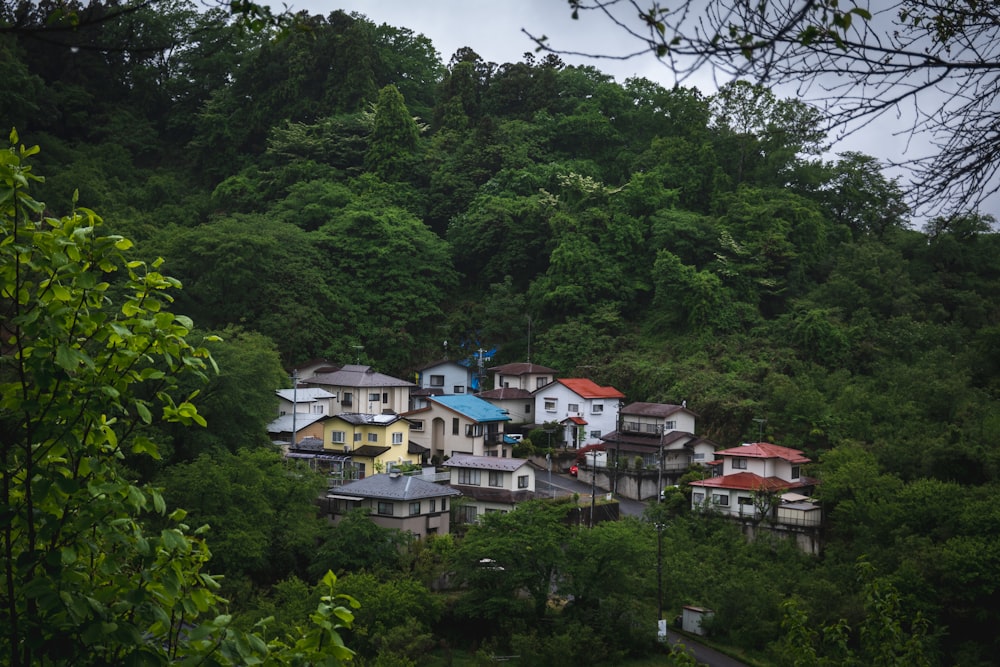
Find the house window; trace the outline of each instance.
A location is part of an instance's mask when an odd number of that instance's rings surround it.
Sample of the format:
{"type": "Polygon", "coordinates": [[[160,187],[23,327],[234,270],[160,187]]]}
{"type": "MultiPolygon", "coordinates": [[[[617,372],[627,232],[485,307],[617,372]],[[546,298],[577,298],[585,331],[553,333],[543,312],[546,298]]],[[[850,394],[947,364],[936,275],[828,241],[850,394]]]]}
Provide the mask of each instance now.
{"type": "Polygon", "coordinates": [[[445,379],[444,375],[430,375],[430,387],[443,387],[445,379]]]}
{"type": "Polygon", "coordinates": [[[471,437],[475,437],[482,436],[484,432],[483,424],[477,424],[470,424],[466,425],[466,436],[471,437]]]}
{"type": "Polygon", "coordinates": [[[753,498],[744,496],[738,496],[738,504],[742,510],[743,506],[753,505],[753,498]]]}
{"type": "Polygon", "coordinates": [[[453,389],[453,393],[456,394],[463,394],[465,389],[465,387],[461,385],[455,385],[453,389]]]}
{"type": "Polygon", "coordinates": [[[418,500],[409,504],[409,515],[412,516],[419,515],[421,512],[421,504],[418,500]]]}
{"type": "Polygon", "coordinates": [[[525,415],[531,414],[531,409],[532,405],[530,403],[526,404],[525,405],[524,411],[525,415]]]}
{"type": "Polygon", "coordinates": [[[544,409],[548,412],[555,412],[557,408],[557,399],[544,399],[544,409]]]}
{"type": "Polygon", "coordinates": [[[369,433],[368,436],[368,442],[377,443],[378,441],[378,433],[369,433]]]}
{"type": "Polygon", "coordinates": [[[733,458],[732,465],[733,469],[743,469],[743,470],[747,469],[747,459],[742,457],[733,458]]]}
{"type": "Polygon", "coordinates": [[[380,398],[380,396],[378,392],[370,392],[368,398],[369,402],[379,402],[380,398]]]}
{"type": "Polygon", "coordinates": [[[729,494],[713,494],[712,500],[715,505],[724,506],[729,506],[730,502],[729,494]]]}
{"type": "Polygon", "coordinates": [[[394,513],[394,503],[390,502],[382,501],[377,502],[377,514],[385,516],[392,516],[394,513]]]}
{"type": "Polygon", "coordinates": [[[435,513],[437,510],[436,506],[437,504],[437,500],[435,499],[430,499],[429,504],[430,502],[430,507],[429,509],[430,513],[435,513]]]}
{"type": "Polygon", "coordinates": [[[536,389],[541,388],[545,386],[549,383],[549,377],[537,377],[536,380],[536,389]]]}
{"type": "Polygon", "coordinates": [[[403,433],[399,432],[392,432],[392,444],[397,445],[402,444],[403,440],[403,433]]]}
{"type": "Polygon", "coordinates": [[[351,406],[353,403],[353,396],[352,392],[344,392],[342,403],[343,406],[351,406]]]}
{"type": "Polygon", "coordinates": [[[591,409],[593,414],[602,414],[603,412],[603,404],[593,404],[591,409]]]}
{"type": "Polygon", "coordinates": [[[664,430],[668,430],[667,431],[676,429],[676,421],[670,420],[672,421],[665,421],[664,424],[664,430]]]}
{"type": "Polygon", "coordinates": [[[529,475],[519,475],[517,480],[517,484],[519,489],[524,489],[528,488],[529,484],[529,475]]]}
{"type": "Polygon", "coordinates": [[[322,405],[314,405],[312,408],[312,412],[315,414],[323,414],[324,410],[322,405]]]}
{"type": "Polygon", "coordinates": [[[471,469],[461,468],[458,473],[458,483],[466,485],[480,485],[480,471],[471,469]]]}
{"type": "Polygon", "coordinates": [[[459,419],[457,418],[452,418],[452,434],[454,435],[458,435],[459,433],[459,419]]]}
{"type": "Polygon", "coordinates": [[[704,502],[705,494],[702,492],[694,492],[692,495],[692,499],[694,504],[699,505],[704,502]]]}
{"type": "Polygon", "coordinates": [[[447,499],[442,497],[441,502],[441,511],[443,512],[448,510],[447,503],[447,499]]]}
{"type": "Polygon", "coordinates": [[[800,475],[800,466],[794,464],[791,468],[791,479],[799,479],[800,475]]]}
{"type": "Polygon", "coordinates": [[[356,432],[353,434],[353,438],[354,442],[360,442],[362,439],[362,433],[360,432],[356,432]]]}
{"type": "Polygon", "coordinates": [[[385,391],[382,395],[382,402],[384,403],[388,403],[389,401],[389,394],[385,391]]]}
{"type": "Polygon", "coordinates": [[[692,458],[696,461],[700,461],[704,460],[705,456],[706,455],[702,452],[696,452],[692,458]]]}
{"type": "Polygon", "coordinates": [[[502,485],[503,476],[501,472],[497,471],[489,471],[488,478],[488,482],[489,486],[494,487],[501,487],[502,485]]]}
{"type": "Polygon", "coordinates": [[[331,439],[332,443],[341,443],[341,444],[345,442],[345,431],[331,431],[331,439]]]}
{"type": "Polygon", "coordinates": [[[594,430],[590,431],[590,438],[593,439],[599,439],[601,436],[601,431],[599,430],[594,430]]]}
{"type": "Polygon", "coordinates": [[[424,431],[424,420],[410,420],[410,430],[415,431],[424,431]]]}
{"type": "Polygon", "coordinates": [[[464,505],[459,508],[457,518],[460,523],[475,523],[477,519],[477,507],[470,505],[464,505]]]}
{"type": "Polygon", "coordinates": [[[568,411],[571,413],[578,413],[579,411],[579,405],[575,403],[569,403],[567,407],[568,411]]]}

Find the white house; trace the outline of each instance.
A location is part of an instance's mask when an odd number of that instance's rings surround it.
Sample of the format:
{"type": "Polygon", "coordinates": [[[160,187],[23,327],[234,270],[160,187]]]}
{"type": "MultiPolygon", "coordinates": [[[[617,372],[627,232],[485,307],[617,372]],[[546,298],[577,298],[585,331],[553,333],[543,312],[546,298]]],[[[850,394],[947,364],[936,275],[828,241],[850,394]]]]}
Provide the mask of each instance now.
{"type": "Polygon", "coordinates": [[[439,460],[461,454],[484,456],[508,457],[515,442],[505,437],[504,426],[511,419],[503,410],[476,396],[465,394],[459,395],[428,396],[428,406],[402,414],[410,421],[410,440],[430,450],[432,460],[439,460]]]}
{"type": "Polygon", "coordinates": [[[294,413],[300,414],[325,415],[335,414],[332,406],[335,395],[320,387],[301,387],[294,388],[276,390],[279,401],[278,416],[294,413]]]}
{"type": "Polygon", "coordinates": [[[466,364],[451,360],[440,360],[417,369],[415,373],[416,387],[411,390],[409,410],[427,407],[427,396],[454,394],[465,394],[474,393],[472,388],[474,377],[472,369],[466,364]]]}
{"type": "Polygon", "coordinates": [[[371,367],[363,365],[346,365],[334,370],[320,368],[316,373],[301,383],[298,391],[302,391],[302,385],[321,388],[332,394],[331,405],[333,414],[344,412],[374,414],[383,413],[387,411],[401,413],[409,409],[409,397],[411,389],[415,387],[414,383],[374,371],[371,367]]]}
{"type": "MultiPolygon", "coordinates": [[[[716,456],[721,462],[719,476],[689,483],[692,488],[692,509],[698,509],[707,503],[722,514],[738,517],[760,518],[762,510],[776,515],[781,496],[790,492],[810,491],[816,481],[802,475],[802,466],[811,461],[801,451],[768,443],[752,443],[716,452],[716,456]]],[[[800,494],[796,500],[805,496],[800,494]]]]}
{"type": "Polygon", "coordinates": [[[493,389],[500,389],[506,388],[513,389],[519,389],[532,392],[554,381],[557,374],[556,370],[529,362],[505,364],[488,369],[493,375],[493,389]]]}
{"type": "Polygon", "coordinates": [[[517,503],[532,499],[535,494],[535,466],[526,459],[457,455],[443,463],[451,472],[450,485],[462,494],[461,504],[456,505],[457,520],[473,524],[481,514],[493,512],[507,512],[513,510],[517,503]]]}
{"type": "Polygon", "coordinates": [[[602,436],[615,430],[620,406],[625,394],[610,386],[601,387],[589,379],[575,378],[571,379],[557,379],[533,392],[536,423],[558,422],[563,428],[563,439],[570,448],[602,443],[602,436]]]}

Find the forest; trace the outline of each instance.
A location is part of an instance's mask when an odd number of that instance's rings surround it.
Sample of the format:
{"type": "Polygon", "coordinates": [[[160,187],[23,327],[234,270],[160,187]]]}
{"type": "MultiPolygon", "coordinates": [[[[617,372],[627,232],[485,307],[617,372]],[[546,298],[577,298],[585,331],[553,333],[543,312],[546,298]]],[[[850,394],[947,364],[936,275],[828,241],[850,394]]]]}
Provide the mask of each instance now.
{"type": "Polygon", "coordinates": [[[748,81],[734,80],[712,95],[637,78],[619,82],[597,69],[527,52],[517,63],[486,63],[471,45],[449,55],[404,26],[376,25],[360,14],[299,15],[290,30],[248,30],[224,11],[179,0],[119,13],[115,2],[89,4],[73,30],[60,30],[58,3],[7,4],[0,39],[0,119],[12,138],[2,164],[0,435],[4,472],[2,651],[8,664],[255,664],[341,664],[380,665],[490,664],[490,655],[518,655],[522,665],[637,664],[656,653],[657,568],[662,567],[663,605],[671,619],[685,603],[711,607],[713,640],[755,665],[991,665],[1000,646],[1000,507],[1000,236],[993,217],[975,209],[917,222],[899,184],[865,153],[832,153],[817,109],[748,81]],[[334,528],[314,516],[323,478],[285,464],[265,436],[290,368],[312,358],[364,363],[402,378],[439,357],[496,347],[495,364],[529,360],[620,389],[630,401],[686,403],[698,413],[700,434],[728,447],[759,439],[806,452],[827,522],[823,555],[809,558],[780,540],[747,542],[732,525],[665,501],[646,516],[580,530],[564,523],[564,505],[539,501],[447,537],[414,542],[355,516],[334,528]],[[485,552],[507,559],[501,572],[476,567],[485,552]]]}

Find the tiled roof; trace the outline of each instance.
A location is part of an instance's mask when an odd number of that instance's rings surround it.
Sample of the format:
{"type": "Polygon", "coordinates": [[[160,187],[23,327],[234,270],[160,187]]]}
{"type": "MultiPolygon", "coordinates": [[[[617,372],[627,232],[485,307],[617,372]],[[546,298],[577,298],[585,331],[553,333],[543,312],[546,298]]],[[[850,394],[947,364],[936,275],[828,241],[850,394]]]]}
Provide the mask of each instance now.
{"type": "Polygon", "coordinates": [[[461,414],[466,417],[480,423],[488,422],[511,421],[508,412],[476,396],[463,394],[461,395],[449,395],[428,397],[428,402],[439,404],[461,414]]]}
{"type": "Polygon", "coordinates": [[[488,370],[492,372],[504,375],[518,376],[530,374],[557,374],[557,370],[535,364],[522,362],[520,363],[511,363],[489,368],[488,370]]]}
{"type": "Polygon", "coordinates": [[[777,491],[809,485],[809,480],[788,481],[777,477],[769,477],[765,478],[750,472],[742,472],[728,475],[690,482],[690,486],[697,486],[709,488],[718,488],[736,490],[759,491],[777,491]]]}
{"type": "Polygon", "coordinates": [[[364,445],[353,449],[349,453],[353,456],[368,458],[376,458],[392,448],[386,446],[364,445]]]}
{"type": "Polygon", "coordinates": [[[798,450],[767,443],[752,443],[716,452],[716,456],[731,456],[753,458],[779,458],[792,463],[809,463],[811,460],[798,450]]]}
{"type": "Polygon", "coordinates": [[[587,425],[588,423],[584,418],[576,416],[572,416],[563,420],[559,423],[564,423],[569,422],[578,425],[587,425]]]}
{"type": "MultiPolygon", "coordinates": [[[[598,385],[591,380],[583,378],[570,378],[566,379],[557,379],[553,382],[561,383],[575,393],[583,398],[591,399],[602,398],[616,398],[620,399],[624,398],[624,394],[613,387],[607,386],[603,387],[598,385]]],[[[544,391],[550,387],[544,387],[535,391],[544,391]]]]}
{"type": "Polygon", "coordinates": [[[415,500],[446,496],[459,496],[460,492],[448,486],[426,481],[414,476],[387,474],[376,474],[360,480],[353,481],[338,488],[337,493],[368,498],[395,500],[415,500]]]}
{"type": "Polygon", "coordinates": [[[510,472],[516,471],[530,462],[525,459],[481,456],[463,455],[456,455],[441,464],[446,467],[457,468],[470,468],[488,470],[496,470],[510,472]]]}
{"type": "Polygon", "coordinates": [[[335,386],[340,386],[358,388],[395,387],[399,386],[414,387],[414,383],[377,372],[365,365],[345,365],[337,371],[325,373],[317,373],[308,379],[308,383],[312,385],[335,386]]]}
{"type": "Polygon", "coordinates": [[[476,394],[478,397],[489,400],[501,400],[524,399],[530,399],[532,395],[530,391],[518,388],[504,387],[480,392],[476,394]]]}
{"type": "Polygon", "coordinates": [[[697,438],[694,434],[681,431],[669,431],[662,438],[657,434],[646,434],[614,431],[600,437],[601,441],[611,444],[621,442],[657,448],[661,445],[668,450],[672,445],[677,449],[676,443],[683,441],[682,445],[697,438]]]}
{"type": "Polygon", "coordinates": [[[679,411],[683,411],[691,414],[697,417],[697,414],[681,405],[641,402],[634,402],[620,409],[623,415],[630,415],[645,416],[665,418],[679,411]]]}

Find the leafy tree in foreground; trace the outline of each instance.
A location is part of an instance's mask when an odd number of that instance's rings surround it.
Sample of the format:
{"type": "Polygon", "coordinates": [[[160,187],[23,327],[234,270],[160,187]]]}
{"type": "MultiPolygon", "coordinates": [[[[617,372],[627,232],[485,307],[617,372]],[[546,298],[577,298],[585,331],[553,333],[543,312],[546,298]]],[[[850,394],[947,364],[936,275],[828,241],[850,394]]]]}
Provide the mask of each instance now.
{"type": "Polygon", "coordinates": [[[166,516],[166,504],[158,490],[130,482],[119,463],[126,450],[158,456],[157,446],[141,433],[157,411],[166,420],[195,425],[205,422],[187,397],[176,395],[179,377],[203,374],[212,362],[209,353],[186,342],[192,322],[165,310],[177,281],[159,273],[158,265],[128,260],[129,239],[100,235],[101,219],[90,210],[78,209],[60,219],[42,216],[44,205],[28,195],[28,184],[36,180],[27,159],[39,149],[19,147],[17,133],[11,132],[11,148],[0,153],[0,497],[0,547],[4,556],[0,579],[0,661],[10,666],[55,665],[164,664],[191,660],[210,665],[315,663],[336,664],[351,657],[338,632],[351,623],[352,615],[332,593],[335,576],[324,577],[327,594],[312,617],[317,625],[285,639],[271,641],[232,629],[214,580],[203,569],[210,556],[206,543],[183,524],[184,510],[174,510],[159,534],[148,533],[142,519],[153,512],[166,516]],[[111,280],[120,282],[121,303],[111,300],[111,280]]]}

